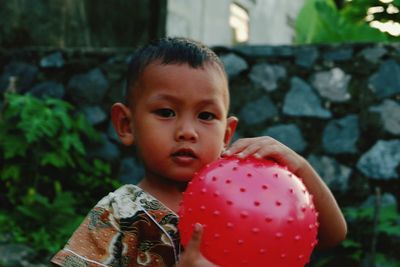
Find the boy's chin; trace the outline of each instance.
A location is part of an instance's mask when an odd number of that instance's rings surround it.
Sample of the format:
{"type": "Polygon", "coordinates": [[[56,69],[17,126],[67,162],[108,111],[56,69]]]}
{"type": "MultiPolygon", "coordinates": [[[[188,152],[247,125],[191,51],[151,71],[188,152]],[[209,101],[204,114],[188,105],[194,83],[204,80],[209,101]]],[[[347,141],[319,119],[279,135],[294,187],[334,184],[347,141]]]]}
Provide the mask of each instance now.
{"type": "Polygon", "coordinates": [[[181,170],[178,172],[171,173],[171,176],[174,181],[179,182],[186,183],[190,182],[193,179],[194,175],[200,170],[194,169],[187,169],[185,170],[181,170]]]}
{"type": "Polygon", "coordinates": [[[192,177],[188,178],[189,177],[178,177],[174,179],[173,179],[176,184],[185,184],[189,183],[192,179],[192,177]]]}
{"type": "Polygon", "coordinates": [[[168,183],[174,187],[177,188],[182,192],[186,190],[187,186],[191,179],[178,179],[174,178],[176,179],[169,179],[169,181],[168,183]]]}

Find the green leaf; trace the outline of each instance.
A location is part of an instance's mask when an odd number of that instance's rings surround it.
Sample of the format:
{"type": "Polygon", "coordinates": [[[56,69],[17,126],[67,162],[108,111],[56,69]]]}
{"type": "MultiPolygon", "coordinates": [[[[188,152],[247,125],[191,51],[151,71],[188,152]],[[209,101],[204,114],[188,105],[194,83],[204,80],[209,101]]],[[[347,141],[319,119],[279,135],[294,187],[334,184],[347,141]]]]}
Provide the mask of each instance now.
{"type": "Polygon", "coordinates": [[[70,130],[72,127],[72,120],[69,114],[63,110],[55,110],[54,113],[54,115],[58,118],[62,125],[62,128],[66,130],[70,130]]]}
{"type": "Polygon", "coordinates": [[[299,13],[295,23],[295,32],[296,30],[295,42],[299,44],[304,44],[311,43],[314,38],[316,32],[316,28],[318,23],[318,15],[315,8],[315,1],[311,0],[307,0],[299,13]]]}
{"type": "Polygon", "coordinates": [[[379,232],[387,234],[389,236],[395,237],[394,236],[400,237],[400,225],[397,224],[395,225],[388,223],[383,223],[385,224],[381,224],[378,226],[378,230],[379,232]]]}
{"type": "Polygon", "coordinates": [[[79,114],[75,119],[75,127],[86,136],[93,142],[100,142],[101,140],[100,135],[89,123],[85,117],[81,114],[79,114]]]}
{"type": "Polygon", "coordinates": [[[367,14],[369,8],[373,6],[378,6],[383,3],[378,0],[354,0],[352,1],[346,1],[344,6],[342,10],[341,11],[341,15],[346,18],[345,19],[354,23],[366,23],[365,18],[367,14]]]}
{"type": "Polygon", "coordinates": [[[400,219],[399,215],[397,211],[397,208],[395,204],[391,205],[389,205],[381,207],[380,214],[380,221],[395,221],[398,219],[400,219]]]}
{"type": "Polygon", "coordinates": [[[354,240],[350,239],[347,239],[343,241],[341,245],[346,248],[360,248],[362,247],[361,243],[358,242],[354,240]]]}
{"type": "Polygon", "coordinates": [[[16,165],[10,165],[12,164],[4,166],[0,173],[1,176],[0,179],[5,181],[8,180],[19,180],[21,172],[20,166],[16,165]]]}
{"type": "Polygon", "coordinates": [[[71,134],[66,134],[60,137],[60,140],[63,146],[63,149],[68,150],[70,150],[71,147],[75,149],[79,154],[84,155],[85,153],[85,149],[83,144],[78,134],[76,133],[69,133],[71,134]]]}
{"type": "Polygon", "coordinates": [[[382,253],[377,253],[376,256],[376,266],[392,267],[396,267],[400,266],[400,262],[398,260],[394,259],[393,259],[382,253]]]}
{"type": "MultiPolygon", "coordinates": [[[[348,42],[387,42],[389,39],[387,35],[374,28],[370,27],[364,19],[360,20],[360,19],[355,20],[351,16],[351,8],[346,8],[341,11],[337,10],[333,1],[331,0],[308,0],[305,4],[297,17],[295,31],[296,29],[296,43],[302,44],[313,43],[325,43],[348,42]]],[[[362,12],[358,10],[356,13],[362,12]]],[[[361,8],[365,9],[366,7],[361,8]]]]}
{"type": "Polygon", "coordinates": [[[4,158],[7,160],[8,159],[14,158],[18,156],[24,157],[26,154],[29,147],[29,145],[26,141],[26,140],[22,139],[18,136],[14,135],[8,135],[1,140],[0,143],[0,147],[3,147],[4,158]]]}
{"type": "MultiPolygon", "coordinates": [[[[322,19],[324,15],[319,14],[321,9],[325,12],[334,12],[335,6],[332,0],[307,0],[304,5],[299,14],[296,20],[295,25],[296,35],[295,42],[299,44],[304,44],[316,42],[322,42],[326,39],[329,39],[329,30],[330,26],[325,24],[322,19]]],[[[324,14],[328,16],[330,14],[324,14]]]]}
{"type": "Polygon", "coordinates": [[[44,154],[40,160],[40,165],[43,166],[50,165],[58,168],[62,168],[66,166],[66,162],[64,157],[56,152],[51,151],[44,154]]]}
{"type": "Polygon", "coordinates": [[[96,172],[97,170],[97,174],[98,176],[109,175],[111,173],[111,169],[109,164],[107,164],[103,161],[98,159],[96,159],[93,161],[96,172]]]}
{"type": "Polygon", "coordinates": [[[46,98],[45,101],[46,105],[49,106],[53,107],[57,110],[62,110],[63,112],[67,112],[73,110],[73,106],[68,102],[55,98],[46,98]]]}
{"type": "Polygon", "coordinates": [[[381,208],[379,219],[378,231],[382,233],[384,233],[390,236],[395,236],[400,237],[400,215],[398,214],[396,205],[389,205],[381,208]]]}
{"type": "Polygon", "coordinates": [[[57,118],[58,121],[60,121],[63,129],[70,130],[72,127],[72,120],[69,114],[69,112],[73,110],[73,106],[67,102],[58,99],[48,98],[46,100],[46,104],[51,108],[53,117],[57,118]]]}

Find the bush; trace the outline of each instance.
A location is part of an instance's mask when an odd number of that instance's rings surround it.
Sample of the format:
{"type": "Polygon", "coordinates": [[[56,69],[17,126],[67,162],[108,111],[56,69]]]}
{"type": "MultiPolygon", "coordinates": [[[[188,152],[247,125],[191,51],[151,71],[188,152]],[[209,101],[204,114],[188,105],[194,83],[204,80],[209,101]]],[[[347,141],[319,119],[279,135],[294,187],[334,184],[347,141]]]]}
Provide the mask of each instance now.
{"type": "Polygon", "coordinates": [[[295,23],[295,29],[296,35],[295,42],[299,44],[322,43],[371,42],[388,42],[397,39],[370,26],[365,19],[368,7],[372,7],[375,3],[363,0],[359,1],[346,1],[345,8],[338,10],[333,0],[306,0],[305,3],[298,16],[295,23]],[[357,16],[354,15],[357,10],[357,16]]]}
{"type": "Polygon", "coordinates": [[[36,250],[40,256],[51,255],[58,251],[65,243],[71,234],[80,224],[84,217],[77,214],[74,207],[75,203],[73,196],[70,192],[59,192],[51,203],[48,198],[32,191],[24,200],[22,204],[18,205],[14,210],[10,211],[0,210],[0,232],[5,233],[10,233],[10,236],[3,241],[27,244],[36,250]]]}
{"type": "Polygon", "coordinates": [[[24,95],[5,93],[3,107],[0,114],[0,233],[12,233],[7,237],[0,237],[9,242],[26,243],[42,254],[51,254],[61,248],[88,210],[97,202],[99,198],[120,185],[118,181],[111,177],[111,168],[109,164],[97,158],[89,158],[86,154],[87,145],[101,141],[100,135],[72,105],[62,100],[49,98],[39,99],[28,94],[24,95]]]}
{"type": "Polygon", "coordinates": [[[348,223],[348,236],[346,240],[331,253],[327,254],[320,253],[319,258],[314,261],[313,267],[323,267],[347,266],[376,267],[382,266],[389,267],[393,267],[400,266],[399,254],[400,236],[400,215],[395,204],[382,204],[378,202],[375,207],[373,206],[347,207],[342,210],[348,223]]]}

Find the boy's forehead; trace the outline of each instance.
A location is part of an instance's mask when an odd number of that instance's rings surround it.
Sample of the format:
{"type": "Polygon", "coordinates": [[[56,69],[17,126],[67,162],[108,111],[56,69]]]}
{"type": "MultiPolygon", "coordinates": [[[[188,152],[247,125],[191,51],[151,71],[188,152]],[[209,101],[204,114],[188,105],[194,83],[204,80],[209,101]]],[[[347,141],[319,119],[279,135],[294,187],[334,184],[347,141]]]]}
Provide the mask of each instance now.
{"type": "MultiPolygon", "coordinates": [[[[195,68],[186,63],[177,63],[165,64],[160,61],[156,61],[149,64],[145,67],[140,75],[136,84],[131,90],[130,98],[133,97],[133,101],[138,101],[141,96],[149,85],[146,83],[152,82],[156,79],[158,79],[157,75],[168,75],[168,71],[173,69],[173,67],[180,67],[194,69],[199,69],[204,70],[210,74],[211,74],[212,80],[220,85],[216,87],[221,90],[223,101],[227,109],[229,109],[230,96],[228,86],[228,82],[227,77],[224,70],[217,63],[213,62],[205,62],[202,66],[195,68]]],[[[179,84],[180,80],[174,81],[179,84]]]]}

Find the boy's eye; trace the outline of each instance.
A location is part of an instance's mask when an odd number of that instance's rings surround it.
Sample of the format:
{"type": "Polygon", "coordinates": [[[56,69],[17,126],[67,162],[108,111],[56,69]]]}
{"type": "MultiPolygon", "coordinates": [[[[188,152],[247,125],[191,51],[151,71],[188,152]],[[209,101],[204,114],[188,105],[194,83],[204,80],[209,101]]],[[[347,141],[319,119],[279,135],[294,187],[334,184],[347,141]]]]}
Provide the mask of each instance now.
{"type": "Polygon", "coordinates": [[[216,117],[213,113],[207,112],[202,112],[198,115],[199,119],[209,121],[215,119],[216,117]]]}
{"type": "Polygon", "coordinates": [[[171,109],[165,108],[161,108],[163,109],[159,109],[155,111],[155,115],[156,114],[161,117],[168,118],[173,117],[175,116],[175,112],[171,109]]]}

